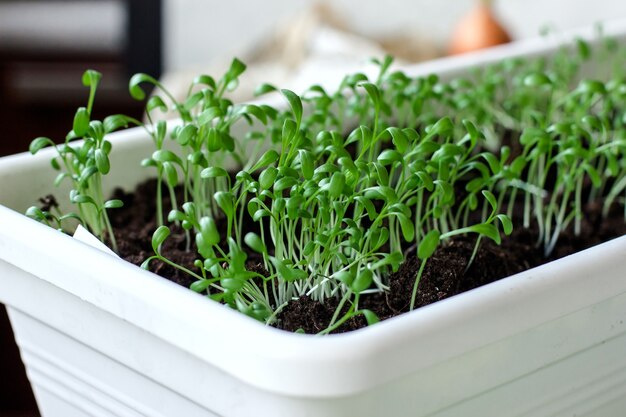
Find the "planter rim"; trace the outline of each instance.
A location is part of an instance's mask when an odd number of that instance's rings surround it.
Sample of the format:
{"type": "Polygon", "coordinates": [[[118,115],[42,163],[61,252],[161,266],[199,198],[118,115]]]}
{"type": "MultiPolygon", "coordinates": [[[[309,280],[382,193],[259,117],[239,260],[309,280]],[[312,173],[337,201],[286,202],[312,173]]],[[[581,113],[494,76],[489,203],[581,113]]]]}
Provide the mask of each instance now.
{"type": "MultiPolygon", "coordinates": [[[[626,235],[560,260],[521,273],[385,321],[374,326],[344,334],[321,337],[289,333],[265,326],[220,304],[207,301],[204,297],[38,223],[4,206],[0,206],[0,259],[42,279],[198,357],[249,384],[268,391],[301,397],[335,397],[363,392],[385,382],[434,365],[466,351],[490,344],[516,333],[525,331],[543,322],[565,316],[594,303],[626,292],[626,282],[612,282],[590,265],[587,259],[593,259],[606,271],[619,271],[623,269],[619,262],[626,250],[626,235]],[[50,258],[50,263],[33,261],[50,258]]],[[[443,59],[406,68],[410,74],[451,73],[461,66],[475,66],[515,56],[546,53],[561,45],[563,37],[592,39],[595,32],[591,27],[564,34],[555,40],[533,39],[462,56],[443,59]]],[[[27,173],[31,166],[46,164],[52,152],[42,152],[34,157],[26,153],[0,158],[0,177],[5,178],[12,172],[27,173]]],[[[123,152],[134,145],[143,132],[139,127],[110,135],[116,153],[123,152]]],[[[626,20],[605,23],[604,33],[609,36],[626,26],[626,20]]],[[[11,304],[11,299],[0,290],[0,301],[11,304]]]]}
{"type": "Polygon", "coordinates": [[[619,259],[626,251],[626,235],[554,262],[532,269],[354,332],[322,337],[289,333],[269,327],[180,286],[72,238],[0,205],[0,218],[7,227],[0,228],[0,251],[4,260],[102,309],[139,327],[259,388],[288,395],[333,397],[361,392],[419,369],[424,369],[471,349],[487,345],[540,324],[548,318],[554,320],[597,302],[626,292],[626,282],[612,282],[595,275],[594,268],[602,264],[602,271],[621,270],[619,259]],[[33,252],[30,236],[37,236],[37,244],[33,252]],[[421,345],[409,347],[408,341],[422,340],[421,345]],[[50,258],[50,263],[32,260],[50,258]],[[595,265],[589,265],[588,258],[595,259],[595,265]],[[71,259],[63,259],[68,252],[73,255],[71,259]]]}

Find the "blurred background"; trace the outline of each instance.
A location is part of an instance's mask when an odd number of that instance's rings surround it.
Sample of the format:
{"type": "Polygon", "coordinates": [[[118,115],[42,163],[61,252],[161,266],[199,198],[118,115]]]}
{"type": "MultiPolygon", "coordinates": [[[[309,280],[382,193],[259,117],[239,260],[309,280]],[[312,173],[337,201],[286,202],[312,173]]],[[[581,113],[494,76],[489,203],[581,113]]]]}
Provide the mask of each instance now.
{"type": "MultiPolygon", "coordinates": [[[[331,84],[345,73],[365,66],[368,58],[390,53],[403,63],[417,62],[507,41],[537,36],[543,31],[556,32],[618,18],[626,18],[626,3],[612,0],[579,1],[565,0],[393,0],[385,2],[370,0],[263,0],[45,0],[0,1],[0,156],[27,150],[30,139],[44,135],[61,142],[71,126],[75,109],[86,103],[87,91],[79,81],[86,68],[98,69],[104,76],[97,97],[94,117],[98,118],[118,112],[141,118],[142,103],[132,101],[127,92],[128,77],[137,72],[146,72],[159,78],[176,95],[184,94],[191,79],[199,73],[219,74],[236,55],[249,65],[236,100],[247,100],[255,86],[266,80],[297,91],[318,80],[331,84]]],[[[0,305],[0,417],[30,417],[38,414],[11,332],[5,310],[0,305]]]]}

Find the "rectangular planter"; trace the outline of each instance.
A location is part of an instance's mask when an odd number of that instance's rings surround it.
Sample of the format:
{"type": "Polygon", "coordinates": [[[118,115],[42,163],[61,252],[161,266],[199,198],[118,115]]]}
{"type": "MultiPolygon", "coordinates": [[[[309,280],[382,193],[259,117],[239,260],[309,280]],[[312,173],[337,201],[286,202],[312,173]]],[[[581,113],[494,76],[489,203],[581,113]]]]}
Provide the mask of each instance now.
{"type": "MultiPolygon", "coordinates": [[[[49,149],[34,156],[23,154],[0,159],[0,279],[0,301],[6,304],[37,400],[43,417],[114,416],[340,417],[419,416],[618,416],[626,407],[626,236],[556,261],[352,333],[322,337],[292,334],[270,328],[190,291],[20,215],[41,196],[48,194],[52,175],[49,149]]],[[[471,67],[509,57],[552,53],[560,43],[556,39],[521,42],[482,53],[436,61],[408,69],[414,75],[436,72],[445,77],[457,75],[471,67]]],[[[138,165],[152,145],[142,130],[132,129],[109,136],[114,145],[112,174],[107,178],[109,190],[119,185],[130,188],[149,173],[138,165]]],[[[626,39],[626,23],[605,25],[605,33],[626,39]]],[[[592,29],[577,34],[591,38],[592,29]]]]}

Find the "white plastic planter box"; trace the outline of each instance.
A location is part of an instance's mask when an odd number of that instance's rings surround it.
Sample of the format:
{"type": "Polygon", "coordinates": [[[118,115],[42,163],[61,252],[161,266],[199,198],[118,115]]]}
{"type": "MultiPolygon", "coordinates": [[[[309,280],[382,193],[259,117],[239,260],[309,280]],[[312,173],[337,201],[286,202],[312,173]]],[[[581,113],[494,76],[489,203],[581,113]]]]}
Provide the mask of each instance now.
{"type": "MultiPolygon", "coordinates": [[[[43,417],[104,416],[351,417],[414,416],[620,416],[626,408],[626,236],[558,261],[502,280],[356,332],[322,337],[292,334],[264,326],[232,310],[24,217],[20,213],[50,191],[49,151],[34,156],[24,154],[0,159],[0,203],[0,249],[0,300],[7,305],[16,336],[43,417]]],[[[108,179],[109,186],[124,185],[130,188],[148,174],[138,163],[150,150],[150,141],[137,129],[112,135],[114,171],[108,179]]],[[[484,53],[443,60],[412,68],[414,75],[435,70],[447,75],[459,73],[469,66],[523,54],[548,54],[556,48],[556,42],[536,40],[499,48],[484,53]]],[[[626,34],[626,24],[606,25],[608,34],[626,34]]]]}

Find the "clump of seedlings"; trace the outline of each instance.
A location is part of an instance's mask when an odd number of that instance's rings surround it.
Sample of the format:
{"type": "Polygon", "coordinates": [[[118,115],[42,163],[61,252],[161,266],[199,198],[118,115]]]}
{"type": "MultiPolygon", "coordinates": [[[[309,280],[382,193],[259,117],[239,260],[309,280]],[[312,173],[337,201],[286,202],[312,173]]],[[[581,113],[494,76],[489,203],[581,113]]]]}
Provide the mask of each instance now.
{"type": "MultiPolygon", "coordinates": [[[[573,48],[565,49],[553,59],[510,60],[476,71],[471,77],[443,82],[435,75],[415,78],[393,69],[390,57],[377,62],[381,70],[375,81],[360,73],[347,76],[332,94],[317,84],[301,94],[265,84],[259,87],[258,94],[282,94],[286,105],[278,109],[259,102],[238,105],[227,98],[246,66],[236,58],[220,80],[204,74],[194,80],[184,101],[177,101],[158,81],[146,74],[136,74],[130,81],[130,94],[139,101],[146,98],[141,84],[150,83],[156,91],[146,102],[146,124],[119,114],[98,122],[90,119],[99,74],[88,70],[82,82],[91,89],[88,106],[77,111],[73,128],[63,145],[56,145],[48,138],[37,138],[31,145],[31,153],[53,145],[59,154],[51,162],[60,173],[56,181],[72,181],[71,201],[77,205],[78,213],[66,215],[31,207],[28,215],[60,228],[67,217],[78,218],[92,233],[116,246],[106,211],[121,205],[120,200],[104,200],[100,180],[109,170],[110,143],[104,135],[127,125],[142,125],[154,140],[154,152],[142,162],[157,177],[157,227],[152,238],[153,255],[142,263],[147,269],[156,259],[188,273],[195,281],[190,288],[268,324],[274,324],[283,308],[304,295],[323,303],[333,299],[337,308],[322,334],[332,332],[357,315],[371,325],[379,320],[375,313],[361,306],[364,296],[389,290],[389,278],[409,256],[419,259],[408,307],[414,309],[417,290],[430,258],[456,235],[470,235],[474,245],[468,269],[486,238],[498,243],[516,227],[537,228],[537,244],[548,257],[567,227],[580,234],[585,203],[602,201],[605,216],[614,204],[623,202],[626,185],[626,128],[626,81],[619,71],[604,79],[579,79],[580,67],[591,60],[592,49],[582,40],[573,48]],[[169,235],[182,229],[188,250],[196,253],[194,265],[180,265],[161,250],[169,235]],[[157,120],[160,112],[177,111],[181,122],[168,124],[157,120]],[[169,195],[171,209],[167,214],[162,200],[164,191],[169,195]],[[245,135],[236,135],[240,123],[250,124],[245,135]]],[[[614,41],[606,41],[604,49],[595,51],[616,68],[625,60],[614,41]]]]}

